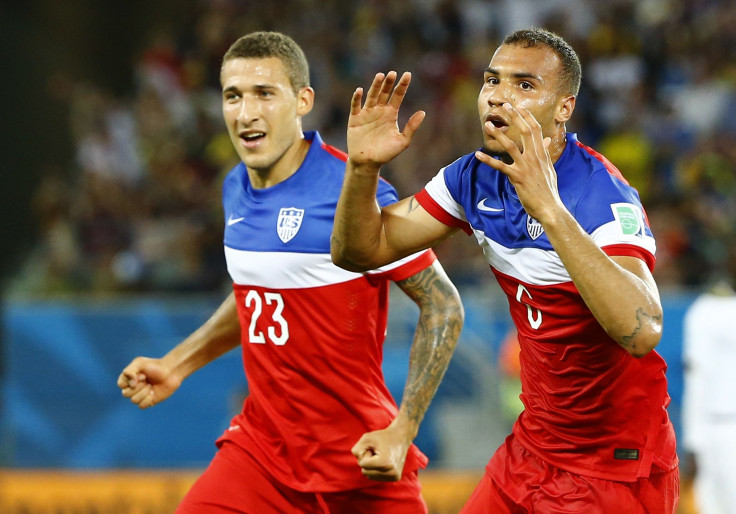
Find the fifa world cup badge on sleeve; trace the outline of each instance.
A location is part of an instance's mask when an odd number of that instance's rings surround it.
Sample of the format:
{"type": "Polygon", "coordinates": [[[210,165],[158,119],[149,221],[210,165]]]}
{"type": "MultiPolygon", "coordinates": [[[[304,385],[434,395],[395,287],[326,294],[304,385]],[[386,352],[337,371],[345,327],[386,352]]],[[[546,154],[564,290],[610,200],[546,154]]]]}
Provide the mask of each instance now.
{"type": "Polygon", "coordinates": [[[612,210],[621,234],[625,236],[643,236],[644,232],[644,226],[642,212],[636,205],[628,203],[616,203],[611,205],[612,210]]]}

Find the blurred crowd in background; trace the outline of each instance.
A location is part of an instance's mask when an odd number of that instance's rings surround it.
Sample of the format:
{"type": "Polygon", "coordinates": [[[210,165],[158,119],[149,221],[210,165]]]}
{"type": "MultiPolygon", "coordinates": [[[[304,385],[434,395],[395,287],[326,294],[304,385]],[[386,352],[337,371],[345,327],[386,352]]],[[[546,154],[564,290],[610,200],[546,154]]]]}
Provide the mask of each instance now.
{"type": "MultiPolygon", "coordinates": [[[[736,258],[736,2],[711,0],[410,0],[305,0],[286,2],[204,0],[181,27],[157,28],[143,35],[147,45],[135,61],[135,85],[123,94],[69,75],[50,78],[65,99],[75,158],[45,173],[33,196],[33,214],[38,224],[38,241],[8,284],[12,293],[48,294],[94,292],[208,291],[228,284],[222,251],[223,221],[219,191],[224,174],[238,162],[222,121],[219,73],[222,54],[237,37],[254,30],[277,30],[293,36],[306,52],[316,93],[316,108],[304,120],[305,130],[318,129],[327,142],[343,150],[350,97],[357,86],[368,86],[376,71],[412,71],[413,81],[401,115],[405,118],[420,108],[428,114],[411,147],[384,170],[402,197],[416,192],[444,165],[482,145],[476,101],[484,69],[498,43],[509,31],[533,25],[546,27],[564,36],[580,54],[584,80],[569,130],[609,158],[640,193],[658,244],[655,274],[661,289],[698,288],[712,283],[736,258]]],[[[449,274],[459,284],[486,283],[488,269],[470,237],[459,244],[444,244],[437,250],[449,274]]]]}

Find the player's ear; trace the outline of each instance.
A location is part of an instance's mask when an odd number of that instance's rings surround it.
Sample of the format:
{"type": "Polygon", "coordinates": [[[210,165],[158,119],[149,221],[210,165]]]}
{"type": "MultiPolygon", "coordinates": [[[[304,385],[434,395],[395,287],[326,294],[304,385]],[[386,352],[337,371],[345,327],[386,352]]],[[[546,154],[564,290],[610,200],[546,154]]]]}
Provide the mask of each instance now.
{"type": "Polygon", "coordinates": [[[559,123],[564,123],[568,121],[571,117],[575,107],[576,101],[576,97],[572,95],[561,97],[558,101],[558,107],[556,116],[555,121],[559,123]]]}
{"type": "Polygon", "coordinates": [[[313,88],[307,86],[300,89],[297,93],[297,113],[299,116],[303,116],[307,114],[313,109],[315,93],[313,88]]]}

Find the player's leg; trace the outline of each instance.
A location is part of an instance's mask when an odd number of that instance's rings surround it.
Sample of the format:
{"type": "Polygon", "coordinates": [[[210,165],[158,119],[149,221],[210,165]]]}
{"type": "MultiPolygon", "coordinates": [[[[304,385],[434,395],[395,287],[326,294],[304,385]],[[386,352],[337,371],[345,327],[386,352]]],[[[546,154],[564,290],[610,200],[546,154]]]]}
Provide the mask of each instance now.
{"type": "Polygon", "coordinates": [[[320,505],[315,494],[302,493],[286,487],[275,480],[260,464],[253,456],[233,443],[225,441],[206,470],[195,482],[176,510],[176,514],[278,514],[293,512],[323,514],[324,510],[320,505]]]}
{"type": "Polygon", "coordinates": [[[422,514],[428,512],[426,504],[421,495],[421,486],[416,471],[404,475],[399,482],[378,482],[373,486],[355,490],[331,493],[322,493],[322,497],[331,514],[422,514]]]}

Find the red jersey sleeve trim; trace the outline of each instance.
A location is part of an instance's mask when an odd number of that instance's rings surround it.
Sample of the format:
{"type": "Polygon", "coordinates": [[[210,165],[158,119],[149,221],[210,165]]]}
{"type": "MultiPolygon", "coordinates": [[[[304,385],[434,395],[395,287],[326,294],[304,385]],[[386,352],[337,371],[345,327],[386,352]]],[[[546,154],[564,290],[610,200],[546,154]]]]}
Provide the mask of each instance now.
{"type": "Polygon", "coordinates": [[[650,271],[653,271],[656,259],[654,255],[640,247],[622,244],[616,244],[605,246],[602,249],[608,256],[628,256],[640,258],[645,262],[650,271]]]}
{"type": "Polygon", "coordinates": [[[446,225],[462,229],[467,235],[472,235],[472,231],[469,224],[462,220],[457,219],[445,211],[429,194],[425,188],[414,196],[418,203],[431,215],[439,221],[446,225]]]}
{"type": "Polygon", "coordinates": [[[384,276],[393,281],[396,282],[406,279],[432,265],[437,258],[432,249],[428,249],[412,260],[402,265],[387,272],[384,276]]]}

